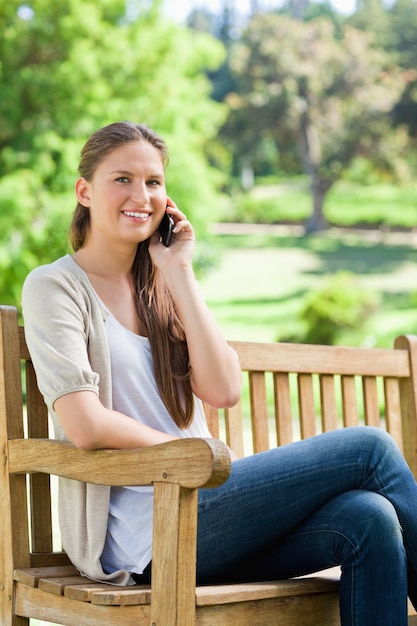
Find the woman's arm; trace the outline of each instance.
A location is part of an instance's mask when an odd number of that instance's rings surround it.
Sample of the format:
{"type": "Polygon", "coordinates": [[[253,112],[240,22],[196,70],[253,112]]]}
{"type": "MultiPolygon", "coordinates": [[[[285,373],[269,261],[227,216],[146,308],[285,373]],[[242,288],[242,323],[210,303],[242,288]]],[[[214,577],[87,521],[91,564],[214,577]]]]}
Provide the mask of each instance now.
{"type": "Polygon", "coordinates": [[[200,398],[214,407],[229,407],[234,405],[238,402],[241,392],[241,370],[237,355],[229,346],[217,325],[203,298],[191,268],[174,268],[164,273],[165,280],[174,300],[186,334],[191,370],[191,380],[193,392],[200,398]]]}
{"type": "Polygon", "coordinates": [[[173,298],[186,335],[191,369],[191,383],[194,394],[214,407],[230,407],[238,402],[241,392],[241,368],[236,354],[229,346],[217,325],[202,296],[192,268],[192,259],[194,248],[194,230],[184,215],[168,198],[168,209],[172,214],[176,223],[171,246],[167,248],[161,244],[157,233],[153,236],[149,250],[154,263],[158,267],[173,298]]]}
{"type": "Polygon", "coordinates": [[[57,414],[63,429],[68,438],[75,446],[87,450],[110,448],[115,449],[132,449],[142,447],[146,447],[176,439],[176,437],[153,429],[119,412],[108,409],[101,403],[96,393],[92,391],[80,391],[63,395],[54,402],[54,409],[57,414]]]}

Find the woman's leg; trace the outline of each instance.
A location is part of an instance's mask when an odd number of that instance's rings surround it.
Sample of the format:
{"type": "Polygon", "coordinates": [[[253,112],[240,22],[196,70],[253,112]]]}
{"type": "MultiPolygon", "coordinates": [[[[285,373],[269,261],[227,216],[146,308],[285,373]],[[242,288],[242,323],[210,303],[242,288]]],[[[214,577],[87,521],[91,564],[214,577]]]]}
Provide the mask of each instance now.
{"type": "MultiPolygon", "coordinates": [[[[233,463],[231,475],[226,483],[217,489],[200,491],[198,546],[198,579],[203,582],[220,579],[223,573],[232,571],[282,539],[338,495],[354,490],[363,490],[383,495],[392,505],[402,527],[409,568],[409,591],[412,599],[416,599],[417,561],[417,486],[411,473],[393,440],[380,429],[359,427],[342,429],[246,458],[233,463]]],[[[353,526],[359,525],[354,515],[349,523],[353,526]]],[[[319,567],[325,567],[335,564],[324,562],[319,567]]],[[[296,574],[305,573],[305,568],[301,568],[296,574]]]]}
{"type": "Polygon", "coordinates": [[[373,623],[382,626],[407,626],[407,562],[400,524],[394,508],[385,497],[368,491],[352,490],[343,493],[333,498],[305,521],[274,545],[270,545],[252,558],[244,560],[228,577],[237,581],[281,579],[312,572],[338,564],[342,564],[342,572],[340,592],[341,620],[343,626],[368,626],[373,623]]]}

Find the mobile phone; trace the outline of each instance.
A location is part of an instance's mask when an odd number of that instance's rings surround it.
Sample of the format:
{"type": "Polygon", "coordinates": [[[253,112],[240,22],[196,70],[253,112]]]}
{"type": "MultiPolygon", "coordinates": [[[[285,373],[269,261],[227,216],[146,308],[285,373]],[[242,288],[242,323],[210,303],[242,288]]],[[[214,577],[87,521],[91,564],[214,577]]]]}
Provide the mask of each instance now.
{"type": "Polygon", "coordinates": [[[171,243],[173,231],[175,224],[174,220],[171,215],[166,212],[165,213],[159,226],[159,230],[162,242],[164,246],[169,247],[171,243]]]}

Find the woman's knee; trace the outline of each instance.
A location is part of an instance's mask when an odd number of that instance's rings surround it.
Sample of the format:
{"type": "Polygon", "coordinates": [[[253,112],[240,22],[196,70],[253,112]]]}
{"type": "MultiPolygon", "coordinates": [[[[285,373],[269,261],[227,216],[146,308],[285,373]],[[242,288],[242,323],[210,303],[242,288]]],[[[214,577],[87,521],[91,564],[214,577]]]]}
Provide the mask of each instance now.
{"type": "Polygon", "coordinates": [[[343,522],[344,530],[340,544],[340,549],[351,551],[354,557],[366,558],[372,553],[381,555],[385,560],[390,559],[395,561],[404,554],[402,530],[397,514],[393,505],[382,495],[372,492],[359,490],[347,492],[340,496],[339,508],[340,518],[343,522]]]}

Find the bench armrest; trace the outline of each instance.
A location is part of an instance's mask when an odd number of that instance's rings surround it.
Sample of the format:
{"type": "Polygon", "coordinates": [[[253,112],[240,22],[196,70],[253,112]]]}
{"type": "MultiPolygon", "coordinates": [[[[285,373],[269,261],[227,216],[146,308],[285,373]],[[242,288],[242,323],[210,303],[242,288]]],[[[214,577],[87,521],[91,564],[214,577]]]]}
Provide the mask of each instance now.
{"type": "Polygon", "coordinates": [[[9,440],[8,449],[10,473],[18,474],[27,473],[47,473],[88,483],[114,486],[149,485],[155,482],[175,483],[190,489],[205,487],[215,487],[226,481],[230,471],[231,461],[227,446],[218,439],[208,439],[188,438],[173,441],[145,448],[129,450],[100,450],[88,451],[82,450],[67,442],[45,439],[17,439],[9,440]]]}

